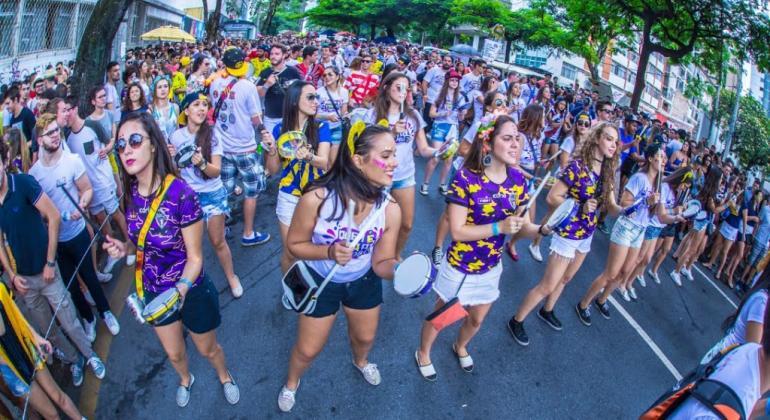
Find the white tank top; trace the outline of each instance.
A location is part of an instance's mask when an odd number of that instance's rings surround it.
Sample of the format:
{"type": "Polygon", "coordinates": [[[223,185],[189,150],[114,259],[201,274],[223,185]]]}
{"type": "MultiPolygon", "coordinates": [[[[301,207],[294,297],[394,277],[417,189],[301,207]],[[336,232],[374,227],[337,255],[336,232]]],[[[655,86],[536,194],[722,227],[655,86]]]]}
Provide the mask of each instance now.
{"type": "MultiPolygon", "coordinates": [[[[374,206],[359,226],[347,226],[347,217],[343,216],[339,221],[327,221],[332,217],[336,201],[337,217],[341,212],[342,204],[336,194],[327,190],[327,198],[322,206],[313,231],[312,242],[319,245],[329,245],[338,241],[353,241],[359,233],[359,227],[368,224],[369,228],[354,250],[352,260],[344,266],[340,267],[331,281],[335,283],[347,283],[357,280],[369,271],[372,265],[372,257],[375,245],[382,236],[385,226],[385,211],[375,211],[382,206],[386,206],[390,201],[386,199],[380,206],[374,206]],[[374,223],[366,223],[373,213],[377,213],[374,223]]],[[[334,260],[313,260],[305,262],[319,274],[324,277],[331,271],[335,264],[334,260]]]]}

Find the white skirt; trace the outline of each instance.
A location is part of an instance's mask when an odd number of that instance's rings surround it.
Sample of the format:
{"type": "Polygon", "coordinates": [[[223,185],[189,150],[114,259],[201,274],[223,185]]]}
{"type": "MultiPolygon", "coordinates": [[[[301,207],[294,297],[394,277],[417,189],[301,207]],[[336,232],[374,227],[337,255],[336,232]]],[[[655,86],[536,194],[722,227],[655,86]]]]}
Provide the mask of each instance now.
{"type": "Polygon", "coordinates": [[[503,270],[501,262],[487,272],[482,274],[465,274],[451,266],[445,258],[439,269],[433,289],[445,303],[446,302],[457,296],[461,304],[465,306],[471,306],[491,303],[498,299],[499,295],[499,281],[503,270]],[[466,280],[462,284],[464,276],[466,280]]]}
{"type": "Polygon", "coordinates": [[[279,222],[285,226],[290,226],[293,215],[300,198],[279,190],[276,205],[276,214],[279,222]]]}

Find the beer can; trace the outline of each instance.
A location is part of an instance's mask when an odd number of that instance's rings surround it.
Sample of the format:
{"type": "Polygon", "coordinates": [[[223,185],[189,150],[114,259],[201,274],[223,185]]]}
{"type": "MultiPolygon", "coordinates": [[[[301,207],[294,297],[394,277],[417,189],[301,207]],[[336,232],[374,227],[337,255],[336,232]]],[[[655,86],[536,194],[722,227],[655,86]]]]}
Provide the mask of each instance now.
{"type": "Polygon", "coordinates": [[[147,322],[142,315],[144,309],[144,305],[141,300],[136,293],[132,293],[126,297],[126,302],[131,310],[136,320],[141,324],[145,324],[147,322]]]}

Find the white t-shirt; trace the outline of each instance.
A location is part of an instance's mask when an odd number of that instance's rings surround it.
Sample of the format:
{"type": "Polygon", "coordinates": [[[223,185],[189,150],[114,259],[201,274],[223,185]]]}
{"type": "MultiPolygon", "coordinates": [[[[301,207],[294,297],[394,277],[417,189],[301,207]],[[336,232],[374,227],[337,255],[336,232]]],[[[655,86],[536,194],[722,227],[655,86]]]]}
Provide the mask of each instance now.
{"type": "Polygon", "coordinates": [[[734,344],[743,344],[747,341],[746,337],[748,322],[754,322],[763,325],[764,321],[764,316],[768,300],[768,294],[767,290],[760,290],[750,296],[741,309],[741,311],[738,315],[733,326],[725,337],[724,348],[734,344]]]}
{"type": "MultiPolygon", "coordinates": [[[[756,403],[761,396],[760,379],[759,353],[762,349],[761,345],[756,343],[749,343],[734,350],[723,358],[717,366],[715,371],[709,378],[720,382],[731,388],[741,400],[745,414],[749,416],[756,403]]],[[[673,414],[669,419],[676,420],[691,420],[720,419],[717,415],[704,405],[693,398],[688,398],[673,414]]]]}
{"type": "MultiPolygon", "coordinates": [[[[412,116],[406,116],[406,130],[394,138],[397,144],[396,155],[398,161],[398,165],[394,172],[394,181],[401,181],[415,175],[415,167],[413,149],[414,140],[418,131],[424,129],[425,123],[419,112],[414,111],[412,116]]],[[[372,109],[368,111],[364,120],[370,124],[376,124],[376,111],[372,109]]],[[[388,118],[391,129],[398,121],[399,115],[391,115],[388,118]]]]}
{"type": "MultiPolygon", "coordinates": [[[[631,177],[626,185],[625,190],[630,192],[634,198],[634,204],[639,200],[645,200],[654,193],[653,187],[648,179],[647,174],[643,172],[638,172],[631,177]]],[[[636,208],[636,209],[628,218],[641,225],[646,227],[648,224],[651,216],[650,209],[647,204],[644,202],[636,208]]]]}
{"type": "Polygon", "coordinates": [[[526,134],[522,133],[521,134],[523,138],[521,155],[520,158],[520,166],[530,171],[534,169],[541,157],[541,147],[544,140],[544,134],[541,132],[538,138],[529,138],[526,134]]]}
{"type": "Polygon", "coordinates": [[[114,108],[112,112],[113,114],[113,121],[120,121],[121,115],[121,103],[120,98],[117,91],[116,86],[110,83],[105,83],[104,87],[106,94],[106,104],[113,104],[114,108]]]}
{"type": "Polygon", "coordinates": [[[466,101],[463,95],[458,93],[456,103],[453,102],[453,95],[447,95],[447,97],[442,104],[432,104],[437,107],[436,111],[440,114],[443,114],[448,111],[449,111],[448,115],[442,115],[434,119],[434,123],[449,123],[455,125],[459,125],[459,120],[458,120],[460,109],[466,105],[466,101]]]}
{"type": "MultiPolygon", "coordinates": [[[[480,122],[474,122],[469,128],[462,137],[462,141],[472,144],[475,137],[479,128],[480,122]]],[[[464,157],[458,155],[453,162],[453,166],[455,170],[459,170],[462,166],[464,162],[464,157]]]]}
{"type": "Polygon", "coordinates": [[[468,100],[472,101],[472,105],[474,109],[474,118],[472,123],[479,122],[484,113],[484,95],[481,91],[477,90],[472,90],[468,95],[468,100]]]}
{"type": "MultiPolygon", "coordinates": [[[[661,201],[670,215],[672,209],[676,206],[676,197],[674,193],[666,182],[661,182],[661,201]]],[[[650,220],[649,225],[656,227],[665,227],[666,225],[661,222],[658,217],[657,214],[653,214],[650,220]]]]}
{"type": "MultiPolygon", "coordinates": [[[[243,153],[255,150],[257,146],[252,120],[253,116],[262,114],[262,109],[258,92],[254,84],[246,80],[239,80],[232,88],[228,96],[224,100],[215,123],[215,129],[214,136],[221,142],[224,153],[243,153]]],[[[210,87],[212,107],[216,107],[222,92],[234,78],[232,77],[220,78],[212,82],[210,87]]]]}
{"type": "Polygon", "coordinates": [[[461,92],[466,93],[479,89],[481,84],[481,75],[476,75],[472,72],[463,75],[461,79],[459,85],[461,92]]]}
{"type": "Polygon", "coordinates": [[[525,107],[526,109],[526,99],[521,96],[517,97],[518,98],[513,98],[509,104],[512,108],[515,104],[515,110],[509,114],[514,121],[518,123],[525,107]]]}
{"type": "Polygon", "coordinates": [[[108,157],[100,158],[99,153],[105,146],[99,141],[96,133],[90,127],[84,126],[79,132],[72,131],[67,138],[67,143],[71,151],[79,156],[85,166],[95,197],[100,192],[117,190],[111,166],[108,157]]]}
{"type": "Polygon", "coordinates": [[[62,219],[59,231],[59,242],[69,241],[76,237],[85,227],[85,222],[82,217],[72,221],[69,216],[78,213],[78,210],[62,189],[64,187],[75,202],[79,202],[79,192],[75,181],[86,173],[86,169],[79,156],[63,150],[60,159],[52,166],[44,166],[40,159],[30,168],[29,172],[38,182],[62,215],[62,219]]]}
{"type": "MultiPolygon", "coordinates": [[[[208,179],[203,179],[200,169],[194,166],[190,166],[180,170],[181,176],[194,191],[198,193],[214,192],[222,188],[223,186],[220,176],[208,179]]],[[[182,127],[173,132],[169,139],[170,142],[178,152],[184,145],[195,144],[195,135],[188,130],[187,127],[182,127]]],[[[211,155],[217,155],[222,156],[223,152],[221,143],[216,136],[212,136],[211,143],[211,155]]]]}
{"type": "MultiPolygon", "coordinates": [[[[325,87],[323,87],[318,90],[319,100],[318,115],[332,115],[337,116],[338,120],[340,115],[342,115],[342,105],[348,101],[349,95],[349,91],[340,85],[336,91],[330,91],[325,87]]],[[[341,121],[333,122],[326,120],[330,129],[335,129],[341,126],[341,121]]]]}
{"type": "Polygon", "coordinates": [[[432,104],[435,100],[439,94],[444,83],[446,72],[443,68],[439,66],[431,69],[426,73],[423,80],[428,83],[427,100],[426,102],[432,104]]]}
{"type": "Polygon", "coordinates": [[[560,146],[560,148],[563,152],[568,154],[571,155],[574,151],[575,145],[573,136],[570,135],[565,138],[560,146]]]}

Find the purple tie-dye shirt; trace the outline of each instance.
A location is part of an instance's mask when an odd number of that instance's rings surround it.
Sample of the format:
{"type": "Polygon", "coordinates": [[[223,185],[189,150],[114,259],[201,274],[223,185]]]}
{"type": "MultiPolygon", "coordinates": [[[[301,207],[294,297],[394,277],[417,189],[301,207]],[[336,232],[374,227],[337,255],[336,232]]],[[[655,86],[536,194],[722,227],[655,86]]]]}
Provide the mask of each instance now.
{"type": "MultiPolygon", "coordinates": [[[[497,184],[492,181],[483,173],[477,173],[463,167],[456,175],[447,193],[447,202],[469,208],[466,223],[474,225],[484,225],[503,220],[514,213],[515,209],[527,203],[529,199],[526,180],[520,171],[514,168],[508,168],[508,176],[502,184],[497,184]]],[[[448,262],[459,271],[468,274],[482,274],[492,269],[500,262],[505,235],[500,234],[479,240],[467,242],[453,241],[450,245],[448,251],[448,262]]]]}
{"type": "MultiPolygon", "coordinates": [[[[175,179],[169,188],[156,214],[146,238],[143,271],[143,289],[156,293],[160,293],[172,287],[181,278],[187,259],[186,250],[181,229],[201,220],[203,215],[196,193],[182,179],[175,179]]],[[[138,193],[136,183],[131,188],[132,205],[127,210],[126,216],[130,239],[135,245],[150,207],[153,197],[143,197],[138,193]]],[[[204,274],[202,269],[200,274],[193,283],[198,285],[204,274]]]]}
{"type": "Polygon", "coordinates": [[[563,171],[560,179],[568,188],[568,197],[572,198],[577,202],[580,207],[575,215],[571,217],[569,224],[562,230],[558,232],[561,237],[574,240],[587,239],[594,233],[597,222],[597,212],[583,213],[582,208],[583,203],[592,198],[598,198],[598,193],[599,177],[595,174],[580,159],[573,159],[563,171]]]}

